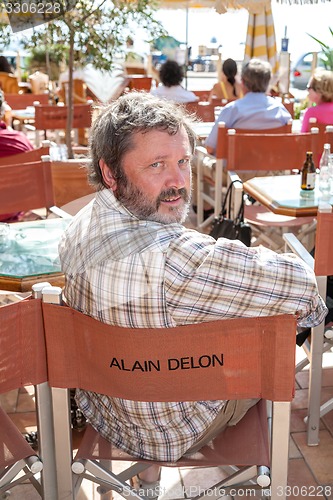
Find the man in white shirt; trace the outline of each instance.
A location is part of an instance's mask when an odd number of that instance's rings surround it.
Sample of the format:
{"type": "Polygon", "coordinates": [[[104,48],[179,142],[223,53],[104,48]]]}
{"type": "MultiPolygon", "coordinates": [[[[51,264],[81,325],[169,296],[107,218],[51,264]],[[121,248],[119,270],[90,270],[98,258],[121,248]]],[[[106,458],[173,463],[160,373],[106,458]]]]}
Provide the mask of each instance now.
{"type": "Polygon", "coordinates": [[[183,103],[194,102],[198,100],[198,98],[194,93],[187,90],[181,85],[184,76],[182,68],[176,61],[168,60],[160,67],[159,77],[162,83],[156,88],[151,90],[151,93],[156,96],[170,100],[177,103],[183,103]]]}

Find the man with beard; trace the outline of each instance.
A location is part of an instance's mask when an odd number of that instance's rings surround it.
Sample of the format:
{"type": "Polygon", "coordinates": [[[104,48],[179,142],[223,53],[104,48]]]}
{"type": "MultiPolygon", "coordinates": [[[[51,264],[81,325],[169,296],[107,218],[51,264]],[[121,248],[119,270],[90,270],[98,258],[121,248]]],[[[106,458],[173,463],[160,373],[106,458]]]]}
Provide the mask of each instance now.
{"type": "MultiPolygon", "coordinates": [[[[318,292],[314,275],[301,261],[292,255],[281,255],[264,248],[248,248],[240,242],[223,239],[216,241],[210,236],[185,228],[182,224],[186,218],[191,200],[191,158],[195,145],[195,135],[191,125],[191,118],[170,101],[161,100],[147,93],[132,92],[119,98],[101,113],[93,124],[90,141],[91,154],[90,179],[98,188],[96,198],[77,215],[65,232],[59,248],[63,271],[66,275],[65,298],[70,306],[105,323],[132,328],[156,328],[156,336],[159,328],[237,317],[249,317],[289,313],[297,314],[299,325],[305,327],[320,324],[326,313],[326,308],[318,292]]],[[[164,461],[177,461],[181,456],[198,450],[228,425],[235,425],[256,401],[252,400],[231,401],[163,402],[152,403],[114,398],[77,389],[77,404],[93,427],[104,437],[123,450],[141,458],[164,461]]],[[[152,466],[137,477],[137,486],[152,498],[158,497],[159,467],[152,466]]]]}

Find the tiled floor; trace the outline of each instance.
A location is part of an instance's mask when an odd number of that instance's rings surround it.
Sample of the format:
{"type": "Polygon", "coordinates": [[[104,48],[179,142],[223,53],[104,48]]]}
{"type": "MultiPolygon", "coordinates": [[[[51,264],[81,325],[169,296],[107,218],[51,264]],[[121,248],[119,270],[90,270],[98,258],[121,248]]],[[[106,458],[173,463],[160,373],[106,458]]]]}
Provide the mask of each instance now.
{"type": "MultiPolygon", "coordinates": [[[[313,497],[333,500],[333,410],[322,419],[320,429],[320,445],[315,447],[308,447],[306,443],[306,428],[303,419],[306,413],[309,375],[308,370],[304,371],[296,375],[296,394],[292,404],[289,471],[288,483],[291,488],[289,498],[309,498],[313,497]]],[[[163,469],[161,486],[163,493],[162,499],[181,498],[186,498],[191,491],[190,487],[197,484],[211,486],[213,479],[223,478],[223,472],[216,469],[193,470],[187,469],[163,469]]],[[[32,387],[27,387],[18,391],[13,391],[4,395],[0,396],[0,403],[23,433],[35,430],[34,396],[32,387]]],[[[322,402],[333,397],[333,354],[332,350],[324,355],[324,365],[322,387],[322,402]]],[[[40,498],[30,484],[14,487],[10,496],[10,500],[36,500],[40,498]]],[[[93,500],[101,497],[96,492],[96,487],[86,481],[78,500],[93,500]]],[[[80,441],[80,434],[75,434],[75,442],[80,441]]],[[[246,496],[244,491],[243,498],[253,496],[253,491],[246,496]]],[[[121,498],[114,494],[114,500],[121,498]]],[[[301,349],[297,348],[298,354],[301,355],[301,349]]]]}

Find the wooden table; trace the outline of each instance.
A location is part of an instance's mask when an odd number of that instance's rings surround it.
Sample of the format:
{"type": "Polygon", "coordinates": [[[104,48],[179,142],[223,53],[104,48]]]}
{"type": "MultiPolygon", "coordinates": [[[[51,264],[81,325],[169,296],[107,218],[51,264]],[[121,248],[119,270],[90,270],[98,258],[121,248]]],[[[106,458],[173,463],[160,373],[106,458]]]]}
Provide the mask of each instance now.
{"type": "Polygon", "coordinates": [[[58,252],[58,244],[61,236],[71,219],[55,218],[37,221],[33,221],[11,224],[10,234],[7,248],[0,255],[0,289],[21,292],[30,291],[33,284],[37,282],[48,281],[51,285],[60,286],[64,286],[64,276],[61,270],[58,252]]]}
{"type": "MultiPolygon", "coordinates": [[[[243,183],[243,187],[244,191],[254,198],[264,206],[270,209],[273,213],[295,217],[301,217],[316,216],[321,196],[317,183],[314,191],[310,192],[305,192],[300,190],[300,175],[276,175],[278,176],[255,177],[243,183]]],[[[333,204],[333,196],[331,196],[327,203],[333,204]]]]}

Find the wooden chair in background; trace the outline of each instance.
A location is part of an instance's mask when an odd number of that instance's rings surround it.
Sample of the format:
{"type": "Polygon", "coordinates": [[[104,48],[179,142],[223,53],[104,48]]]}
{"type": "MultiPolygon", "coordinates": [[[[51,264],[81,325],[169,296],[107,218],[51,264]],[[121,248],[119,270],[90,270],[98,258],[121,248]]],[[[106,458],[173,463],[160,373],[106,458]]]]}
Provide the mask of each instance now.
{"type": "Polygon", "coordinates": [[[1,407],[0,410],[0,498],[7,498],[7,493],[18,484],[29,480],[43,499],[54,500],[59,500],[56,490],[56,475],[54,451],[54,440],[52,418],[52,404],[50,390],[47,381],[47,371],[44,332],[40,300],[21,300],[21,301],[0,307],[0,349],[1,353],[0,362],[0,390],[1,394],[30,385],[35,385],[36,407],[37,411],[38,453],[33,450],[19,430],[1,407]]]}
{"type": "MultiPolygon", "coordinates": [[[[295,367],[298,372],[310,363],[310,370],[308,400],[308,412],[306,420],[307,424],[307,445],[312,446],[319,445],[320,418],[333,410],[333,398],[321,405],[321,391],[322,373],[323,353],[331,349],[333,345],[333,340],[329,333],[325,331],[325,320],[321,324],[311,329],[311,337],[307,339],[303,345],[307,357],[295,367]]],[[[327,294],[327,277],[333,275],[333,218],[332,207],[326,204],[319,207],[317,218],[317,223],[315,243],[315,258],[308,252],[294,234],[288,233],[283,236],[286,243],[286,251],[292,250],[295,254],[304,260],[315,272],[320,295],[325,299],[327,294]]]]}
{"type": "MultiPolygon", "coordinates": [[[[200,146],[196,148],[197,168],[197,226],[199,230],[203,229],[211,223],[214,217],[218,215],[221,209],[222,199],[222,189],[226,187],[227,183],[227,176],[224,174],[225,170],[226,160],[228,156],[228,129],[223,122],[219,122],[218,129],[218,133],[216,151],[215,157],[208,154],[205,148],[200,146]],[[214,213],[208,219],[204,220],[204,201],[214,208],[214,213]],[[205,172],[205,162],[216,165],[209,169],[209,176],[205,172]],[[205,189],[205,185],[209,185],[213,187],[213,197],[205,189]]],[[[255,130],[241,129],[237,129],[237,134],[244,134],[249,133],[259,135],[266,134],[291,133],[291,122],[283,126],[273,129],[255,130]]],[[[253,141],[252,147],[255,147],[256,142],[253,141]]]]}
{"type": "MultiPolygon", "coordinates": [[[[39,105],[35,105],[35,133],[36,131],[35,140],[36,146],[38,147],[40,143],[40,131],[43,131],[47,139],[47,131],[51,131],[66,130],[67,126],[67,122],[68,106],[55,106],[49,105],[45,106],[39,105]]],[[[84,128],[89,129],[92,122],[92,108],[91,103],[87,104],[74,104],[74,111],[72,128],[77,131],[74,140],[77,144],[79,140],[77,129],[84,128]]]]}
{"type": "MultiPolygon", "coordinates": [[[[243,490],[252,479],[262,486],[271,485],[271,499],[286,498],[288,463],[290,405],[294,393],[295,345],[296,321],[293,316],[283,316],[224,320],[166,329],[131,329],[107,325],[65,306],[54,305],[46,302],[61,303],[61,289],[43,289],[43,312],[50,383],[52,387],[58,480],[58,494],[69,499],[75,499],[84,477],[102,485],[103,492],[116,491],[125,498],[140,499],[140,495],[133,492],[128,482],[134,475],[156,463],[164,467],[221,467],[228,472],[228,477],[207,489],[205,498],[211,491],[240,486],[243,490]],[[263,398],[273,402],[272,425],[268,430],[265,400],[254,406],[236,426],[228,428],[197,453],[172,463],[140,460],[121,451],[102,438],[88,425],[77,455],[73,460],[71,441],[68,388],[79,387],[115,397],[148,401],[187,401],[247,398],[263,398]],[[223,363],[214,363],[202,370],[168,370],[169,358],[199,359],[203,353],[211,352],[223,357],[223,363]],[[160,369],[136,373],[118,370],[110,372],[110,359],[115,355],[129,366],[137,359],[146,359],[149,344],[149,359],[159,364],[160,369]],[[104,463],[111,460],[130,462],[130,467],[118,473],[105,467],[104,463]],[[259,466],[270,465],[270,478],[268,469],[259,466]]],[[[199,489],[203,497],[204,486],[196,485],[195,498],[199,489]]]]}
{"type": "MultiPolygon", "coordinates": [[[[312,151],[314,158],[318,151],[318,133],[280,134],[240,134],[233,130],[228,130],[228,151],[226,165],[226,169],[234,179],[236,174],[256,171],[256,175],[275,172],[292,173],[293,170],[299,170],[303,165],[307,151],[312,151]]],[[[257,237],[254,244],[264,243],[275,250],[281,250],[284,246],[282,235],[289,228],[298,231],[298,238],[306,238],[315,229],[315,217],[293,217],[275,214],[260,204],[245,204],[244,216],[246,221],[251,224],[257,237]]],[[[236,205],[240,204],[236,200],[236,205]]]]}
{"type": "Polygon", "coordinates": [[[23,94],[12,94],[6,93],[5,98],[8,105],[14,110],[23,109],[29,106],[33,106],[34,102],[38,102],[42,105],[47,105],[49,102],[49,97],[48,93],[38,94],[25,93],[23,94]]]}
{"type": "Polygon", "coordinates": [[[130,76],[130,80],[128,85],[130,90],[143,90],[149,92],[151,88],[152,82],[153,77],[143,76],[130,76]]]}
{"type": "Polygon", "coordinates": [[[4,72],[0,72],[0,87],[3,91],[5,93],[14,94],[19,92],[19,87],[18,80],[16,76],[12,74],[4,72]]]}
{"type": "Polygon", "coordinates": [[[95,193],[96,189],[88,183],[87,172],[86,166],[90,160],[78,159],[79,160],[73,159],[74,160],[58,161],[51,161],[52,183],[53,186],[54,200],[56,206],[60,207],[86,195],[95,193]]]}
{"type": "Polygon", "coordinates": [[[192,90],[193,93],[200,99],[197,99],[201,102],[205,101],[206,102],[208,101],[210,90],[192,90]]]}
{"type": "Polygon", "coordinates": [[[46,208],[46,215],[51,212],[59,216],[69,216],[55,206],[51,166],[50,161],[47,161],[44,156],[44,160],[26,163],[3,165],[0,166],[0,175],[1,179],[0,188],[0,213],[12,213],[32,211],[36,209],[46,208]]]}
{"type": "Polygon", "coordinates": [[[191,114],[195,114],[198,119],[205,122],[214,122],[215,120],[215,106],[206,102],[199,102],[195,101],[197,102],[191,102],[183,104],[183,105],[187,112],[191,114]]]}

